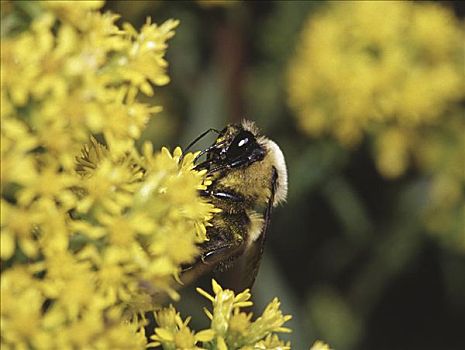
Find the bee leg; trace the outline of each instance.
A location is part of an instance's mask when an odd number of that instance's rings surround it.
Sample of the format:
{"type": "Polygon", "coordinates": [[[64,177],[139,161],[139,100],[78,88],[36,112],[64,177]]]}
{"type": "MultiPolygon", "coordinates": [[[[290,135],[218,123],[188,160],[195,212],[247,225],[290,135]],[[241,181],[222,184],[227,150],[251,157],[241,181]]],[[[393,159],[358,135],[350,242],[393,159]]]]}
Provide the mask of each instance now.
{"type": "Polygon", "coordinates": [[[202,253],[196,261],[191,265],[183,269],[180,277],[183,284],[187,285],[201,276],[212,271],[223,261],[237,255],[241,254],[241,253],[245,245],[234,243],[225,243],[225,244],[211,249],[202,253]]]}
{"type": "Polygon", "coordinates": [[[224,246],[218,247],[210,251],[208,251],[202,254],[200,260],[201,258],[202,263],[209,265],[215,265],[219,262],[233,255],[232,253],[234,253],[237,249],[238,248],[237,244],[236,244],[230,243],[232,244],[225,244],[224,246]]]}
{"type": "Polygon", "coordinates": [[[221,191],[217,191],[201,190],[200,195],[204,197],[213,197],[217,199],[240,203],[240,202],[244,202],[244,198],[241,196],[237,194],[230,192],[221,191]]]}

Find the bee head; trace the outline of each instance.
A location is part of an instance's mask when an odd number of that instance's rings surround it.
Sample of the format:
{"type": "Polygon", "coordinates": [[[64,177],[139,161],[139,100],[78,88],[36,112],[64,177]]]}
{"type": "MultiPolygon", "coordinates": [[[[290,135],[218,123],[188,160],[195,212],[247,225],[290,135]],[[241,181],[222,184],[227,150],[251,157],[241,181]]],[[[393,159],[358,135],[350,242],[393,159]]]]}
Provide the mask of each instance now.
{"type": "Polygon", "coordinates": [[[200,152],[194,160],[196,170],[207,170],[207,174],[211,175],[217,173],[216,179],[222,179],[223,185],[236,176],[234,187],[237,187],[237,181],[243,185],[249,186],[247,191],[251,192],[251,186],[260,192],[263,188],[267,189],[274,186],[275,192],[273,207],[286,200],[287,192],[287,170],[284,155],[276,143],[260,134],[258,129],[252,121],[244,120],[240,125],[232,124],[219,131],[215,129],[209,129],[199,136],[185,149],[184,153],[199,140],[212,131],[219,134],[212,145],[200,152]],[[242,170],[257,162],[262,162],[251,171],[247,173],[242,170]],[[206,159],[202,162],[197,161],[206,154],[206,159]],[[236,171],[228,172],[236,169],[240,171],[238,176],[236,171]],[[273,181],[273,172],[276,172],[276,177],[273,181]],[[237,174],[229,177],[233,173],[237,174]]]}
{"type": "Polygon", "coordinates": [[[257,140],[257,133],[252,124],[245,122],[241,125],[231,124],[222,130],[213,144],[201,153],[198,157],[206,153],[206,160],[196,166],[196,170],[207,169],[209,174],[225,169],[229,169],[247,166],[257,161],[263,160],[266,153],[264,149],[257,140]]]}

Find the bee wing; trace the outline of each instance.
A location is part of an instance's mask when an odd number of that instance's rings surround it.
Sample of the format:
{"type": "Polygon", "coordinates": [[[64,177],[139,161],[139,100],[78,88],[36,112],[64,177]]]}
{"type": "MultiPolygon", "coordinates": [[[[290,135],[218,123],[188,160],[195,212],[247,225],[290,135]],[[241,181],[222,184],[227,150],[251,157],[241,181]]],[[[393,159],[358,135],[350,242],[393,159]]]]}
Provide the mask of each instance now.
{"type": "Polygon", "coordinates": [[[231,289],[237,292],[240,292],[247,288],[251,288],[257,276],[261,260],[263,254],[266,237],[267,232],[271,218],[271,216],[276,188],[277,177],[278,177],[276,169],[273,166],[273,172],[270,185],[271,194],[265,209],[263,224],[260,235],[244,252],[235,262],[233,267],[217,277],[223,287],[231,289]]]}
{"type": "Polygon", "coordinates": [[[236,256],[241,255],[244,249],[244,244],[237,244],[237,242],[217,241],[211,240],[207,243],[211,243],[212,247],[205,247],[204,251],[194,263],[182,270],[180,278],[183,284],[187,285],[204,275],[214,270],[224,261],[226,261],[236,256]]]}

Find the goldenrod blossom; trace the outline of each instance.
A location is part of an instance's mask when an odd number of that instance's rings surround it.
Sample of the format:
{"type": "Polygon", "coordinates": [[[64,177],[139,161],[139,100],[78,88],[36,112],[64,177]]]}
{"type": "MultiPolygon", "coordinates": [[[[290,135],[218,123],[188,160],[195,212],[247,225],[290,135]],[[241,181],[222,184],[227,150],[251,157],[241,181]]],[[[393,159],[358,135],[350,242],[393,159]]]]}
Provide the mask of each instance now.
{"type": "Polygon", "coordinates": [[[289,348],[289,344],[282,343],[275,337],[269,338],[274,332],[290,332],[289,328],[283,327],[284,323],[292,318],[288,315],[283,315],[279,308],[280,304],[276,297],[266,308],[262,315],[251,323],[252,314],[248,314],[241,312],[241,308],[252,306],[250,299],[251,296],[248,289],[236,295],[232,291],[227,289],[223,290],[219,284],[214,280],[212,280],[213,296],[198,287],[197,291],[212,302],[213,309],[211,312],[205,308],[205,312],[211,320],[211,328],[215,333],[215,338],[213,341],[219,350],[221,348],[246,349],[251,346],[257,346],[257,348],[262,348],[267,344],[278,343],[289,348]]]}
{"type": "Polygon", "coordinates": [[[315,341],[315,342],[310,349],[311,350],[331,350],[331,348],[327,344],[323,342],[318,340],[319,341],[315,341]]]}
{"type": "Polygon", "coordinates": [[[162,344],[165,349],[181,349],[191,350],[203,349],[196,346],[200,342],[207,342],[212,340],[214,336],[213,330],[204,330],[196,333],[189,329],[188,324],[190,320],[189,316],[184,322],[179,314],[171,304],[170,306],[155,313],[155,318],[159,326],[155,330],[155,335],[151,336],[151,339],[155,341],[147,345],[150,346],[157,346],[162,344]]]}
{"type": "MultiPolygon", "coordinates": [[[[197,195],[209,183],[205,173],[194,171],[193,155],[185,154],[181,162],[181,150],[154,152],[150,144],[145,144],[141,154],[135,144],[150,117],[161,108],[138,101],[138,94],[153,95],[153,85],[161,86],[169,82],[164,57],[168,40],[173,36],[177,21],[169,20],[159,26],[148,20],[139,32],[128,24],[116,26],[117,15],[98,11],[104,2],[29,2],[35,16],[2,33],[1,68],[1,157],[2,161],[1,184],[1,254],[2,264],[1,287],[1,346],[7,348],[111,348],[144,349],[146,345],[144,311],[153,310],[159,295],[176,296],[174,284],[181,265],[192,260],[197,252],[196,243],[204,239],[208,221],[216,210],[197,195]]],[[[11,1],[2,16],[14,20],[17,3],[11,1]]],[[[191,334],[183,327],[180,343],[187,344],[191,334]]],[[[198,333],[193,339],[207,340],[208,333],[198,333]]]]}
{"type": "Polygon", "coordinates": [[[463,168],[465,157],[463,132],[465,128],[463,102],[465,91],[463,43],[464,33],[463,25],[448,8],[437,3],[380,1],[333,2],[306,22],[294,56],[289,62],[287,87],[290,107],[294,110],[301,129],[310,136],[319,137],[328,134],[346,147],[354,147],[365,138],[372,148],[377,168],[385,178],[400,178],[411,166],[428,177],[429,187],[429,198],[424,220],[428,228],[437,234],[446,233],[444,240],[463,251],[465,247],[465,234],[463,230],[465,199],[464,191],[465,179],[463,168]]]}

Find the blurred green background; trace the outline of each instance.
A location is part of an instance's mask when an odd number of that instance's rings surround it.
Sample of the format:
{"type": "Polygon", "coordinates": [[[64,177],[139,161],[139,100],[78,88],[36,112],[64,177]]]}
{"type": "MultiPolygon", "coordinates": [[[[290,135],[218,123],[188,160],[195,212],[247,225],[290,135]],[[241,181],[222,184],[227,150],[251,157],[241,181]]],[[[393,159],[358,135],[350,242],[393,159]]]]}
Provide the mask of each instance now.
{"type": "MultiPolygon", "coordinates": [[[[122,14],[121,21],[128,21],[138,28],[149,15],[157,24],[171,17],[181,21],[175,37],[169,43],[168,58],[171,83],[166,87],[156,89],[155,103],[164,105],[164,111],[154,117],[144,136],[158,146],[182,146],[210,127],[222,129],[227,123],[238,122],[244,117],[254,120],[264,133],[280,145],[286,157],[289,171],[289,196],[286,205],[274,211],[264,259],[257,281],[253,289],[256,306],[259,311],[274,295],[280,298],[284,312],[295,316],[289,325],[295,331],[289,336],[295,349],[306,349],[317,337],[337,349],[465,349],[465,299],[464,164],[463,133],[464,107],[463,92],[447,95],[442,109],[434,122],[409,127],[420,140],[440,130],[445,140],[453,140],[446,126],[459,131],[458,142],[449,145],[454,152],[453,167],[460,170],[451,205],[429,212],[432,185],[448,166],[446,153],[440,153],[441,166],[425,168],[412,160],[393,176],[387,176],[377,164],[378,156],[376,146],[380,133],[372,124],[361,129],[365,135],[354,145],[348,146],[331,136],[331,132],[318,135],[306,132],[297,110],[288,104],[289,86],[287,72],[301,42],[301,32],[311,18],[334,10],[338,3],[297,1],[283,2],[193,2],[111,1],[104,8],[122,14]],[[432,227],[425,224],[425,218],[441,210],[445,213],[432,227]]],[[[207,319],[200,313],[203,298],[187,289],[181,303],[182,315],[191,314],[194,320],[207,319]]],[[[459,20],[464,14],[464,5],[458,1],[438,4],[459,20]]],[[[439,89],[419,98],[430,99],[447,94],[439,89]]],[[[386,117],[382,125],[403,125],[386,117]]],[[[463,74],[463,34],[459,62],[463,74]]],[[[331,107],[334,91],[324,91],[331,107]]],[[[351,17],[350,9],[344,14],[350,29],[351,17]]],[[[449,41],[446,30],[438,40],[449,41]]],[[[385,15],[382,10],[377,10],[381,23],[385,15]]],[[[210,143],[211,139],[199,145],[199,149],[210,143]]],[[[464,74],[458,77],[463,87],[464,74]]],[[[415,145],[408,151],[414,154],[415,145]]],[[[443,86],[440,75],[438,86],[443,86]]]]}

